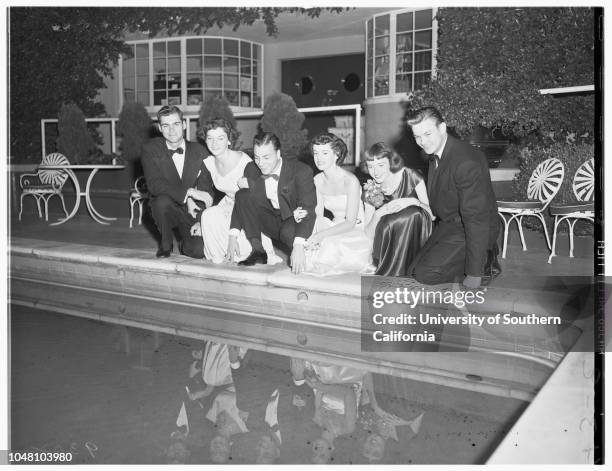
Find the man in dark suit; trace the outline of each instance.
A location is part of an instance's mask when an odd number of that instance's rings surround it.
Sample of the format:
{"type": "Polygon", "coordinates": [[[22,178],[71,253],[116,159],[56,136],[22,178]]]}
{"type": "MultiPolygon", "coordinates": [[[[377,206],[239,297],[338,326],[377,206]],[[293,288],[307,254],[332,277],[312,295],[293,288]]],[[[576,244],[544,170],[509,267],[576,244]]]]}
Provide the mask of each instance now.
{"type": "Polygon", "coordinates": [[[195,258],[204,258],[202,236],[191,236],[190,229],[196,221],[196,214],[201,209],[195,201],[187,196],[187,190],[192,187],[208,193],[210,200],[205,202],[206,206],[212,205],[213,183],[209,173],[201,170],[206,152],[200,144],[186,141],[183,136],[186,127],[181,110],[175,106],[164,106],[157,112],[158,126],[164,138],[154,138],[144,145],[141,159],[148,190],[151,196],[150,203],[154,220],[161,234],[161,242],[156,257],[169,257],[173,248],[173,231],[177,228],[179,235],[179,250],[182,254],[195,258]]]}
{"type": "Polygon", "coordinates": [[[463,280],[465,287],[476,288],[488,283],[501,271],[497,258],[497,240],[500,224],[495,197],[485,156],[468,144],[448,135],[446,125],[439,111],[432,107],[425,107],[414,112],[408,116],[407,121],[412,130],[416,142],[430,157],[427,187],[431,210],[436,217],[435,228],[413,263],[411,272],[418,281],[425,284],[436,284],[463,280]]]}
{"type": "Polygon", "coordinates": [[[294,159],[282,159],[279,139],[273,133],[260,133],[254,137],[254,156],[255,164],[249,163],[245,169],[245,178],[249,188],[243,188],[236,193],[235,202],[231,220],[228,253],[232,262],[237,250],[237,236],[240,230],[244,230],[252,248],[251,254],[238,265],[267,264],[267,255],[261,243],[261,232],[275,240],[281,242],[291,250],[291,265],[293,274],[303,272],[305,261],[304,244],[313,231],[315,220],[316,193],[312,170],[306,165],[294,159]],[[294,211],[300,207],[307,214],[302,218],[294,217],[294,211]]]}

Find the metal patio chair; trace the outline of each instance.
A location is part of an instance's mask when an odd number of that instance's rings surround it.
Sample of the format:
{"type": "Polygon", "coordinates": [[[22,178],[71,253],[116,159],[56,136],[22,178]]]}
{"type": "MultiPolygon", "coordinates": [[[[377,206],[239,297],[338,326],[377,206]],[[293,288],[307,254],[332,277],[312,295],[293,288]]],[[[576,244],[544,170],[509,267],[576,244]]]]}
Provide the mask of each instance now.
{"type": "Polygon", "coordinates": [[[550,251],[551,245],[543,213],[558,192],[562,184],[564,176],[564,167],[561,161],[555,158],[549,158],[538,165],[533,172],[529,180],[527,190],[528,201],[497,201],[499,214],[504,222],[504,234],[502,258],[506,258],[507,243],[509,226],[512,221],[516,220],[521,240],[523,251],[527,250],[522,227],[522,221],[524,217],[537,217],[541,222],[544,229],[547,245],[550,251]]]}
{"type": "Polygon", "coordinates": [[[135,180],[134,185],[130,192],[130,228],[133,228],[134,208],[137,203],[139,209],[139,213],[138,224],[141,225],[142,221],[143,205],[144,201],[148,199],[148,191],[146,186],[146,182],[144,176],[140,176],[135,180]]]}
{"type": "MultiPolygon", "coordinates": [[[[48,202],[51,197],[56,196],[60,198],[66,217],[68,216],[62,192],[63,187],[69,175],[66,172],[59,169],[49,169],[39,168],[36,174],[25,173],[20,176],[20,184],[21,190],[19,220],[21,220],[23,208],[23,201],[26,196],[32,196],[36,201],[39,217],[42,217],[40,201],[44,202],[45,220],[48,221],[48,202]]],[[[69,165],[70,163],[66,156],[60,153],[52,153],[42,157],[41,166],[50,165],[69,165]]]]}
{"type": "Polygon", "coordinates": [[[547,262],[550,263],[553,256],[555,256],[557,232],[559,226],[563,220],[566,220],[569,231],[569,256],[573,259],[574,239],[574,229],[575,223],[579,220],[588,220],[594,223],[594,204],[593,200],[594,192],[594,159],[590,159],[582,164],[575,173],[572,186],[574,194],[578,203],[573,204],[551,205],[549,209],[551,215],[555,217],[551,252],[547,262]]]}

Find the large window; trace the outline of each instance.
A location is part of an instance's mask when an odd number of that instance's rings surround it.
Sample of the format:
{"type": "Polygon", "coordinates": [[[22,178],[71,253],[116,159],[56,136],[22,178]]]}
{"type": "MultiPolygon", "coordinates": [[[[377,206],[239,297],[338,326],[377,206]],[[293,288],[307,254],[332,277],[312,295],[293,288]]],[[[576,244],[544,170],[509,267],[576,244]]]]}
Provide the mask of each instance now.
{"type": "Polygon", "coordinates": [[[405,10],[377,15],[366,22],[366,71],[367,97],[385,96],[410,92],[429,82],[434,68],[435,33],[433,19],[435,10],[429,9],[422,10],[405,10]]]}
{"type": "Polygon", "coordinates": [[[124,101],[129,102],[137,101],[147,106],[162,106],[168,104],[198,106],[207,97],[213,95],[224,95],[232,106],[247,108],[262,108],[263,81],[261,76],[263,55],[262,45],[240,39],[216,37],[184,37],[186,38],[129,42],[131,54],[122,56],[122,96],[124,101]]]}

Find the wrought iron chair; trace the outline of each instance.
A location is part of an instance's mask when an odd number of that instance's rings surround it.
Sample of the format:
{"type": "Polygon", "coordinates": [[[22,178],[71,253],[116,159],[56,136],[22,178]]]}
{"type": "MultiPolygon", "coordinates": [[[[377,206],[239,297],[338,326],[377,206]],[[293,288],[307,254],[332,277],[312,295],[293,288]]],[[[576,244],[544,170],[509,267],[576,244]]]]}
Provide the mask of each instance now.
{"type": "Polygon", "coordinates": [[[579,204],[551,205],[549,209],[551,215],[555,216],[552,247],[548,262],[551,263],[552,256],[555,256],[557,232],[559,226],[563,220],[566,220],[569,228],[569,241],[570,245],[569,256],[573,259],[574,239],[574,227],[576,222],[581,219],[594,222],[594,204],[593,200],[594,188],[594,159],[590,159],[582,164],[575,173],[572,186],[574,194],[579,204]]]}
{"type": "MultiPolygon", "coordinates": [[[[23,201],[26,196],[31,196],[35,198],[40,218],[42,216],[40,201],[44,202],[45,220],[48,221],[48,202],[51,197],[56,196],[60,198],[66,217],[68,216],[62,192],[63,187],[69,175],[66,172],[59,169],[47,169],[41,168],[34,174],[27,173],[20,176],[20,184],[21,190],[19,220],[21,220],[23,208],[23,201]]],[[[69,159],[60,153],[52,153],[42,157],[41,166],[50,165],[70,165],[69,159]]]]}
{"type": "Polygon", "coordinates": [[[130,192],[130,228],[133,228],[134,208],[137,203],[139,210],[139,214],[138,225],[142,224],[142,220],[143,206],[144,201],[148,199],[148,191],[146,186],[146,182],[144,176],[141,176],[136,179],[133,187],[130,192]]]}
{"type": "Polygon", "coordinates": [[[551,245],[543,213],[558,192],[562,184],[564,176],[564,167],[561,161],[555,158],[549,158],[538,165],[529,179],[527,191],[528,201],[498,201],[498,212],[504,223],[504,234],[502,258],[506,258],[507,243],[509,226],[512,221],[516,220],[521,240],[523,251],[527,250],[522,227],[522,218],[533,216],[540,220],[544,229],[547,245],[550,251],[551,245]]]}

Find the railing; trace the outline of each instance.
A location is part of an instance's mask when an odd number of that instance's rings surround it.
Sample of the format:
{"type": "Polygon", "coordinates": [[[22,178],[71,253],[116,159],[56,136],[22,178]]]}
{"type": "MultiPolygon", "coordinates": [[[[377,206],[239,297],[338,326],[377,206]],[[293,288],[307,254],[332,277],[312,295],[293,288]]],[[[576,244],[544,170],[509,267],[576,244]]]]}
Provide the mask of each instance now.
{"type": "MultiPolygon", "coordinates": [[[[305,114],[326,113],[332,113],[336,114],[341,111],[349,111],[353,112],[355,117],[353,125],[354,135],[354,147],[355,165],[359,164],[360,151],[361,147],[361,115],[362,107],[358,104],[352,105],[331,106],[323,107],[300,108],[297,110],[305,114]]],[[[107,117],[100,118],[85,118],[86,123],[110,123],[111,128],[110,133],[110,149],[112,153],[116,153],[117,147],[116,124],[119,118],[107,117]]],[[[50,123],[57,123],[59,119],[41,119],[41,126],[42,158],[47,154],[46,147],[46,133],[45,126],[50,123]]],[[[186,122],[186,139],[191,141],[191,121],[199,121],[199,115],[191,115],[185,114],[184,118],[186,122]]],[[[237,119],[258,117],[263,115],[263,111],[250,111],[248,112],[236,112],[233,116],[237,119]]],[[[155,117],[151,120],[156,121],[155,117]]]]}

